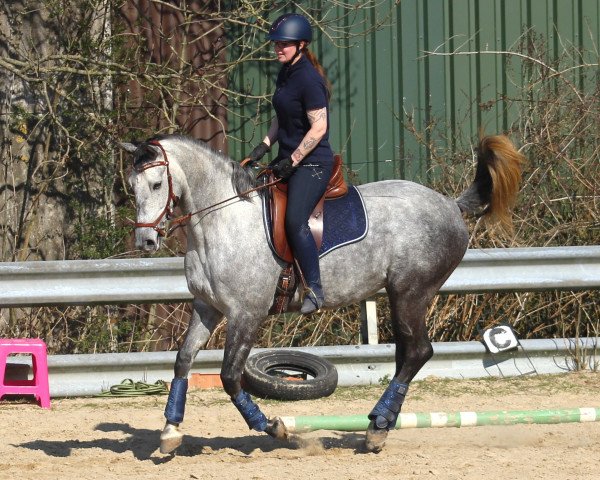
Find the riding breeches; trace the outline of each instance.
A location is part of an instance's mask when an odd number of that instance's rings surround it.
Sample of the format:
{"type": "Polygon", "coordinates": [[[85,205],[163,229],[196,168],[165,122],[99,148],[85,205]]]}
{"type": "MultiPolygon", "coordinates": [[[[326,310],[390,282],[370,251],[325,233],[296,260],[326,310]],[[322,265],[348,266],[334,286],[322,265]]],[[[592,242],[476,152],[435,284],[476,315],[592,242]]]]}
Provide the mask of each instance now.
{"type": "Polygon", "coordinates": [[[321,165],[311,164],[309,159],[306,165],[301,164],[288,181],[288,197],[285,221],[286,233],[292,250],[306,281],[308,287],[314,290],[321,290],[319,263],[317,247],[310,230],[308,223],[310,215],[325,192],[332,173],[332,164],[321,165]]]}

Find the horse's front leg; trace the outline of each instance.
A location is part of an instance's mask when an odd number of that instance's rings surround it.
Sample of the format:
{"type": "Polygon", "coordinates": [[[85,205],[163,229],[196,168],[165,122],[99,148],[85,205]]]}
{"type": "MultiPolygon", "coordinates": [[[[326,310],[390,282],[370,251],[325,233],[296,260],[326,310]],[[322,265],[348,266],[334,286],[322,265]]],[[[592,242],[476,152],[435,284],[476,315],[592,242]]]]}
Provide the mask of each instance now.
{"type": "Polygon", "coordinates": [[[267,433],[275,438],[284,439],[288,438],[288,433],[282,421],[277,417],[270,419],[266,417],[248,393],[242,389],[241,382],[242,374],[251,349],[255,342],[258,329],[263,319],[244,315],[231,320],[228,316],[228,328],[221,373],[221,377],[225,392],[230,396],[231,400],[243,417],[250,429],[267,433]]]}
{"type": "Polygon", "coordinates": [[[209,339],[211,334],[223,317],[221,313],[200,300],[194,300],[193,305],[193,310],[190,323],[186,333],[183,345],[177,354],[174,370],[174,374],[165,411],[166,423],[160,438],[160,453],[169,453],[175,450],[182,442],[183,435],[179,430],[179,424],[183,422],[188,384],[188,375],[194,360],[199,350],[205,346],[209,339]]]}

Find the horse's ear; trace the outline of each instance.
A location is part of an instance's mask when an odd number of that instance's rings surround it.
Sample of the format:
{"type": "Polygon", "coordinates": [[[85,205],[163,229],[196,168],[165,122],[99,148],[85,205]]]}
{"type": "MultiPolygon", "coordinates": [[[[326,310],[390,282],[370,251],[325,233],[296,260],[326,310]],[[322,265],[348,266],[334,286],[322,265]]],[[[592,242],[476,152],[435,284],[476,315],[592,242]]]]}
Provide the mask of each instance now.
{"type": "Polygon", "coordinates": [[[138,147],[138,146],[132,143],[123,142],[119,142],[119,147],[123,149],[129,153],[135,153],[138,147]]]}

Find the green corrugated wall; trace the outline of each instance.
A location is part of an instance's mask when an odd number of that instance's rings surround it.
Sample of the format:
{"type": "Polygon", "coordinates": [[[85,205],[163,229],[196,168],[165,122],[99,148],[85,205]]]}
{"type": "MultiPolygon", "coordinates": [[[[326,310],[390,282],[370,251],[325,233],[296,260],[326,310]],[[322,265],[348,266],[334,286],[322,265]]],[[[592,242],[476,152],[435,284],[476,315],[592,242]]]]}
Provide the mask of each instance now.
{"type": "MultiPolygon", "coordinates": [[[[427,51],[449,52],[456,51],[516,51],[525,31],[533,31],[538,39],[537,45],[545,45],[545,58],[550,64],[573,47],[587,52],[583,58],[573,54],[571,61],[574,66],[583,62],[598,63],[600,39],[600,0],[402,0],[397,7],[394,1],[380,1],[378,8],[361,10],[353,21],[357,24],[361,19],[373,25],[383,21],[384,25],[365,37],[353,39],[336,48],[328,39],[319,38],[312,47],[319,57],[333,83],[334,91],[331,107],[330,140],[335,150],[343,153],[346,165],[356,172],[360,182],[394,178],[408,178],[425,182],[431,148],[461,145],[476,139],[480,127],[487,133],[506,132],[518,119],[519,97],[523,95],[521,86],[529,84],[528,72],[519,57],[493,54],[439,56],[425,55],[427,51]],[[424,140],[418,143],[408,130],[410,117],[424,140]],[[391,18],[384,15],[391,11],[391,18]]],[[[257,115],[257,103],[249,99],[245,106],[236,107],[228,118],[229,130],[232,136],[229,145],[229,156],[242,159],[265,134],[269,108],[263,104],[263,115],[257,115]]],[[[278,64],[274,63],[237,72],[234,81],[248,88],[248,93],[256,94],[273,91],[278,64]]],[[[593,87],[598,78],[581,75],[582,69],[573,69],[570,79],[578,88],[593,87]]]]}

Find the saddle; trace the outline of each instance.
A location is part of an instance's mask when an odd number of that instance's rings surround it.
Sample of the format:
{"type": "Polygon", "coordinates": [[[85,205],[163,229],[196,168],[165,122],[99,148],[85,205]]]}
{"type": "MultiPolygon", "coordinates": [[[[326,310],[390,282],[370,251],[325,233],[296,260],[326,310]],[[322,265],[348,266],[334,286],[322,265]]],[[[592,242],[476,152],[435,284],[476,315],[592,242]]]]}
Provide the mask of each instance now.
{"type": "MultiPolygon", "coordinates": [[[[291,249],[288,243],[285,228],[285,215],[287,203],[287,184],[280,182],[270,187],[270,204],[272,237],[272,241],[275,252],[281,259],[287,263],[294,263],[294,258],[291,249]]],[[[327,199],[333,199],[341,197],[347,194],[348,190],[348,186],[345,181],[342,169],[342,156],[337,153],[334,157],[334,163],[331,177],[324,195],[320,200],[314,209],[309,219],[309,226],[318,249],[320,249],[323,238],[323,219],[324,201],[327,199]]]]}

